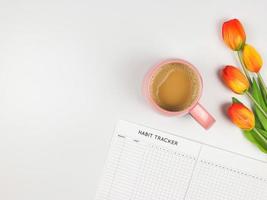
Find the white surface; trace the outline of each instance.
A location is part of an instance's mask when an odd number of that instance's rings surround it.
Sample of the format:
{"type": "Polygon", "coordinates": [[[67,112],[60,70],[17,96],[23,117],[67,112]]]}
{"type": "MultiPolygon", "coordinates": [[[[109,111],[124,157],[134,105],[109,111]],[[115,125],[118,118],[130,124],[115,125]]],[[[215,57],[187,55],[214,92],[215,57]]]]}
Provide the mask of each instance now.
{"type": "MultiPolygon", "coordinates": [[[[261,159],[267,160],[256,148],[244,139],[239,129],[232,125],[222,113],[222,106],[229,102],[232,95],[220,82],[217,75],[220,68],[226,64],[237,64],[231,51],[227,49],[221,40],[220,26],[222,21],[237,16],[245,25],[249,43],[253,44],[261,53],[264,60],[267,59],[266,43],[267,39],[266,13],[266,1],[235,1],[231,0],[217,1],[188,1],[170,0],[166,1],[144,0],[127,1],[123,0],[105,1],[90,1],[80,0],[72,1],[54,0],[38,1],[30,0],[20,1],[12,0],[6,1],[0,0],[0,156],[0,199],[11,200],[19,199],[24,200],[92,199],[95,193],[96,186],[106,157],[113,130],[118,119],[124,119],[187,137],[261,159]],[[150,67],[160,60],[171,57],[183,58],[194,64],[201,71],[204,81],[204,92],[200,102],[217,118],[217,122],[207,133],[188,116],[181,118],[170,118],[157,114],[145,103],[140,90],[143,76],[150,67]]],[[[267,73],[267,68],[264,68],[264,78],[267,73]]]]}

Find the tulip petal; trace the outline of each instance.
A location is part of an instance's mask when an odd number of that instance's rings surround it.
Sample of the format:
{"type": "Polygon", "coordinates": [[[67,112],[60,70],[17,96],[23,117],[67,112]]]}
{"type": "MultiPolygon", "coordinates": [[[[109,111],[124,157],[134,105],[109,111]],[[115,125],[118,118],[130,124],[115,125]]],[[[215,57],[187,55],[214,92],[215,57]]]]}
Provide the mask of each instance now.
{"type": "Polygon", "coordinates": [[[244,46],[246,38],[246,35],[244,29],[242,25],[238,19],[233,19],[223,23],[222,30],[222,36],[224,41],[228,47],[235,51],[239,51],[244,46]]]}
{"type": "Polygon", "coordinates": [[[243,54],[242,52],[243,60],[243,61],[247,69],[248,70],[252,72],[258,73],[261,68],[263,64],[263,63],[262,59],[260,55],[254,47],[248,44],[246,44],[243,49],[243,54]]]}
{"type": "Polygon", "coordinates": [[[224,67],[224,68],[222,71],[222,78],[225,84],[234,92],[238,94],[242,94],[248,90],[249,88],[249,83],[246,77],[245,76],[238,68],[231,66],[227,65],[229,66],[224,67]]]}
{"type": "Polygon", "coordinates": [[[246,130],[252,130],[255,126],[255,118],[253,112],[251,111],[245,106],[241,103],[233,103],[228,109],[228,115],[233,123],[236,125],[240,128],[246,130]]]}

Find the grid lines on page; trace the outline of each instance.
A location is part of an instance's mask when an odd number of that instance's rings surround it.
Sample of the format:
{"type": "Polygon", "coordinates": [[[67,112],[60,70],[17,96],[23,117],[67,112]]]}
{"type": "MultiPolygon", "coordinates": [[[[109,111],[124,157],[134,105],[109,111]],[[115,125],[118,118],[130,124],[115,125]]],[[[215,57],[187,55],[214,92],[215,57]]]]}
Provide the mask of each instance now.
{"type": "Polygon", "coordinates": [[[147,148],[140,172],[139,181],[137,184],[136,190],[134,194],[133,200],[144,200],[151,199],[164,200],[169,199],[167,200],[181,199],[184,195],[191,175],[195,160],[195,158],[188,156],[154,145],[149,145],[147,148]]]}
{"type": "Polygon", "coordinates": [[[266,180],[252,175],[237,169],[233,169],[204,160],[200,160],[197,164],[196,168],[193,175],[193,179],[190,188],[189,192],[186,199],[189,200],[203,200],[201,199],[210,200],[242,200],[246,199],[250,200],[267,199],[267,184],[266,180]]]}
{"type": "Polygon", "coordinates": [[[192,172],[193,167],[196,161],[195,157],[161,147],[157,145],[149,144],[129,138],[124,136],[118,135],[110,150],[110,154],[113,157],[109,157],[101,186],[97,194],[96,200],[145,200],[149,199],[166,200],[175,200],[183,198],[187,188],[192,172]]]}

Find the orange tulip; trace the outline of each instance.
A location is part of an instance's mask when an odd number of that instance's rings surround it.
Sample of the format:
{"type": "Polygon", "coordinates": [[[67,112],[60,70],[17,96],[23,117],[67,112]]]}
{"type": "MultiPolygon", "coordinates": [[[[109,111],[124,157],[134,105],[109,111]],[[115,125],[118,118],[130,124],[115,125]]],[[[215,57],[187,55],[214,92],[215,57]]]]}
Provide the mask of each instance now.
{"type": "Polygon", "coordinates": [[[253,112],[241,103],[233,103],[228,109],[228,114],[232,122],[240,128],[246,130],[252,130],[255,126],[255,118],[253,112]]]}
{"type": "Polygon", "coordinates": [[[242,57],[245,65],[246,67],[249,71],[257,73],[261,68],[263,64],[263,63],[262,59],[260,55],[255,48],[250,45],[246,44],[245,45],[243,49],[243,53],[242,57]]]}
{"type": "Polygon", "coordinates": [[[242,49],[245,43],[246,39],[246,35],[242,25],[238,19],[233,19],[223,23],[222,30],[222,34],[224,42],[226,43],[228,47],[235,51],[238,51],[242,49]]]}
{"type": "Polygon", "coordinates": [[[222,71],[222,78],[226,85],[234,92],[238,94],[242,94],[248,90],[249,88],[249,83],[247,79],[243,73],[237,68],[232,66],[225,66],[223,70],[222,71]]]}

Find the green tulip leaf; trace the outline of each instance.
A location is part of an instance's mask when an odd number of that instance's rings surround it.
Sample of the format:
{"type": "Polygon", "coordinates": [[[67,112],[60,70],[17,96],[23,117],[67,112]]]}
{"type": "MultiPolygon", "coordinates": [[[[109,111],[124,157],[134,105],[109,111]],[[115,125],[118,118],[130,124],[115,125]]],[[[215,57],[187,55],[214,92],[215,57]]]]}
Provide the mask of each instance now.
{"type": "Polygon", "coordinates": [[[267,112],[267,107],[265,103],[265,101],[261,90],[255,78],[253,78],[252,87],[252,95],[255,99],[266,112],[267,112]]]}
{"type": "Polygon", "coordinates": [[[266,153],[267,155],[267,149],[264,148],[256,139],[254,135],[254,131],[252,130],[250,131],[243,131],[243,134],[247,140],[249,140],[252,144],[256,145],[258,149],[264,153],[266,153]]]}
{"type": "Polygon", "coordinates": [[[259,128],[256,128],[265,139],[267,139],[267,131],[264,130],[259,128]]]}
{"type": "Polygon", "coordinates": [[[267,91],[265,87],[265,85],[260,74],[259,73],[257,78],[258,78],[259,87],[261,91],[263,98],[264,101],[267,108],[267,91]]]}
{"type": "Polygon", "coordinates": [[[261,146],[266,150],[267,150],[267,139],[255,128],[253,129],[253,133],[252,135],[255,139],[260,145],[261,146]]]}
{"type": "MultiPolygon", "coordinates": [[[[252,89],[251,91],[252,95],[257,102],[258,102],[263,109],[264,110],[267,112],[267,107],[265,103],[265,101],[263,95],[255,78],[253,78],[252,85],[252,89]]],[[[261,128],[265,128],[263,129],[267,130],[267,120],[265,116],[262,113],[257,106],[254,106],[253,110],[254,110],[255,117],[256,123],[256,127],[261,128]]]]}
{"type": "MultiPolygon", "coordinates": [[[[260,129],[264,129],[264,128],[261,121],[260,120],[258,115],[253,109],[253,111],[255,118],[255,127],[260,129]]],[[[258,110],[258,113],[260,113],[260,116],[261,114],[264,119],[262,119],[264,122],[265,118],[262,113],[258,110]]]]}
{"type": "Polygon", "coordinates": [[[255,106],[253,110],[254,110],[255,120],[255,126],[259,128],[265,128],[263,129],[267,130],[267,120],[266,118],[259,109],[255,106]]]}
{"type": "Polygon", "coordinates": [[[257,145],[258,143],[255,139],[252,134],[253,134],[253,131],[249,131],[243,130],[243,133],[246,138],[252,143],[257,145]]]}

